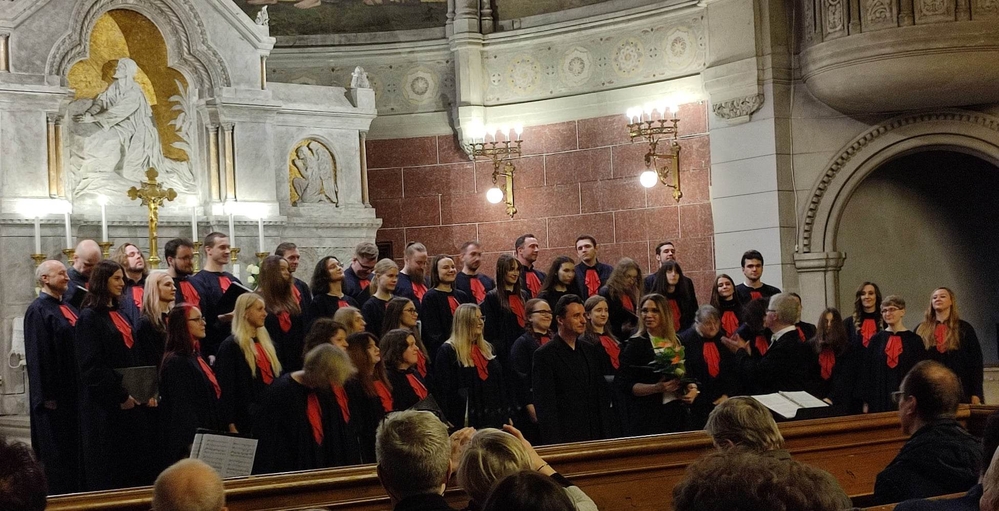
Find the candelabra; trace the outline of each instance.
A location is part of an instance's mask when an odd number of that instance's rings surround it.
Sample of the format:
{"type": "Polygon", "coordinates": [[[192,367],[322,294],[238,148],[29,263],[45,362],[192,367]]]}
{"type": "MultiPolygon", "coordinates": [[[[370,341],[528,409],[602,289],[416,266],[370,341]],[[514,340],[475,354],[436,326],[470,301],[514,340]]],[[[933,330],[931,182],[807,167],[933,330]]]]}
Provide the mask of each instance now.
{"type": "Polygon", "coordinates": [[[203,246],[202,242],[198,241],[193,242],[195,249],[194,248],[193,265],[193,269],[194,273],[200,272],[201,250],[203,246]]]}
{"type": "Polygon", "coordinates": [[[110,258],[110,250],[114,242],[106,241],[98,242],[98,244],[101,248],[102,254],[105,259],[110,258]]]}
{"type": "Polygon", "coordinates": [[[258,252],[255,254],[258,258],[259,262],[262,264],[264,259],[270,255],[270,253],[269,252],[261,251],[263,252],[258,252]]]}
{"type": "Polygon", "coordinates": [[[640,175],[640,183],[647,188],[653,187],[657,181],[673,189],[672,195],[677,202],[682,196],[679,172],[679,162],[680,146],[677,139],[678,135],[678,124],[680,120],[676,117],[677,107],[673,106],[669,108],[674,114],[672,118],[666,118],[667,108],[661,108],[662,116],[656,120],[651,119],[656,109],[646,109],[643,116],[642,109],[630,109],[627,114],[629,135],[633,143],[637,139],[646,141],[649,145],[649,151],[645,154],[644,159],[647,170],[640,175]],[[666,146],[664,151],[660,146],[661,144],[666,146]]]}
{"type": "Polygon", "coordinates": [[[485,142],[483,137],[483,142],[472,142],[471,147],[471,152],[473,159],[482,158],[487,158],[491,160],[494,168],[492,178],[494,186],[488,190],[486,196],[488,201],[495,204],[505,200],[507,213],[512,219],[517,212],[514,201],[514,176],[517,169],[511,160],[520,157],[522,153],[521,147],[523,142],[520,137],[522,130],[517,128],[517,139],[513,140],[508,136],[506,141],[499,141],[485,142]],[[499,188],[499,180],[502,176],[503,180],[503,189],[499,188]]]}
{"type": "Polygon", "coordinates": [[[240,248],[235,247],[231,247],[230,250],[230,262],[233,266],[234,265],[238,264],[238,257],[240,250],[240,248]]]}
{"type": "Polygon", "coordinates": [[[43,262],[46,260],[46,254],[43,254],[37,253],[35,254],[31,254],[31,258],[33,259],[36,269],[43,262]]]}

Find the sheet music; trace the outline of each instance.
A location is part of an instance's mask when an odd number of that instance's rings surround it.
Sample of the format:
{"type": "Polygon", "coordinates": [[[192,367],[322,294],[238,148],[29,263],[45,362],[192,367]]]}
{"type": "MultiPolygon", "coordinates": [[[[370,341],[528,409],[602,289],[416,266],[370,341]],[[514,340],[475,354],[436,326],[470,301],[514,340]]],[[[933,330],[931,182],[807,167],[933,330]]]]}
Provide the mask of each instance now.
{"type": "Polygon", "coordinates": [[[793,418],[796,414],[798,409],[803,408],[779,393],[773,393],[771,394],[750,396],[754,399],[763,404],[768,408],[785,418],[793,418]]]}
{"type": "Polygon", "coordinates": [[[228,435],[208,433],[198,433],[195,438],[190,457],[201,460],[216,470],[223,479],[250,475],[252,468],[258,440],[228,435]]]}
{"type": "Polygon", "coordinates": [[[800,407],[805,408],[827,407],[829,404],[804,391],[783,391],[778,393],[800,406],[800,407]]]}

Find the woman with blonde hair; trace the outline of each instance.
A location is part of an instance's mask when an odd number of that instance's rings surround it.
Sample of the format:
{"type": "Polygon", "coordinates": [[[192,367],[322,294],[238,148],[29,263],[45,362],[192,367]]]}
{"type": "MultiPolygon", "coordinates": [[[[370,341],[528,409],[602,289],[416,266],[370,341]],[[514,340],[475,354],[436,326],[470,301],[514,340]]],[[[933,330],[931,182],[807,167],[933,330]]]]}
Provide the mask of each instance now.
{"type": "Polygon", "coordinates": [[[472,304],[462,304],[455,311],[451,338],[446,341],[438,351],[434,367],[439,391],[436,396],[450,423],[458,427],[467,426],[478,428],[487,427],[499,427],[507,423],[514,415],[512,389],[508,387],[503,368],[493,351],[493,346],[483,338],[483,318],[479,306],[472,304]]]}
{"type": "Polygon", "coordinates": [[[735,447],[741,447],[761,454],[776,451],[775,457],[791,457],[784,449],[784,440],[769,410],[754,398],[745,396],[736,396],[717,405],[710,414],[704,429],[712,438],[715,447],[722,451],[735,447]]]}
{"type": "Polygon", "coordinates": [[[220,345],[215,364],[215,371],[222,391],[221,404],[223,418],[230,431],[245,434],[249,433],[264,390],[281,375],[283,368],[265,325],[267,313],[262,297],[254,293],[245,293],[238,298],[233,311],[232,334],[220,345]]]}
{"type": "Polygon", "coordinates": [[[366,330],[366,323],[359,309],[355,307],[350,306],[339,308],[333,316],[333,320],[345,326],[346,327],[348,336],[358,332],[362,332],[366,330]]]}
{"type": "Polygon", "coordinates": [[[265,258],[261,265],[257,292],[263,300],[267,311],[265,326],[276,350],[282,366],[287,371],[295,371],[302,367],[302,351],[303,341],[306,334],[306,326],[310,323],[294,294],[294,283],[288,261],[280,256],[272,255],[265,258]]]}
{"type": "MultiPolygon", "coordinates": [[[[140,345],[152,347],[153,352],[151,357],[155,359],[159,365],[163,358],[167,337],[167,329],[165,319],[167,315],[173,307],[176,295],[176,289],[173,279],[164,271],[154,271],[146,277],[146,282],[142,300],[143,302],[142,310],[135,328],[135,336],[143,341],[140,345]]],[[[123,301],[130,298],[125,297],[123,301]]]]}
{"type": "Polygon", "coordinates": [[[377,337],[381,337],[386,308],[393,297],[399,278],[399,267],[392,259],[385,258],[376,263],[373,270],[373,291],[370,298],[360,308],[366,324],[366,330],[377,337]]]}
{"type": "Polygon", "coordinates": [[[940,362],[953,371],[960,379],[963,390],[962,402],[974,404],[982,404],[984,395],[983,386],[983,357],[980,343],[974,328],[970,324],[959,317],[956,297],[951,289],[939,286],[932,294],[930,304],[926,311],[923,322],[918,326],[916,333],[922,338],[930,359],[940,362]]]}
{"type": "Polygon", "coordinates": [[[607,300],[609,308],[609,319],[608,326],[613,336],[618,339],[626,339],[633,335],[640,322],[636,307],[638,306],[638,299],[641,295],[643,281],[640,267],[634,260],[625,257],[620,259],[609,277],[606,285],[600,288],[599,294],[607,300]]]}

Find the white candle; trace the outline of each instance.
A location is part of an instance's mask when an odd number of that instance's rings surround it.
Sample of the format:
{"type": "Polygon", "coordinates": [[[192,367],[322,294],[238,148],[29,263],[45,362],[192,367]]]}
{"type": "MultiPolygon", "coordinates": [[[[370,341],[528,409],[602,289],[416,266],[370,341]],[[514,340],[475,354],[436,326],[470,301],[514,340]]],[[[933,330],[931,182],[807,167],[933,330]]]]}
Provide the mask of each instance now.
{"type": "Polygon", "coordinates": [[[106,205],[101,203],[101,211],[102,233],[102,242],[108,242],[108,228],[106,212],[106,205]]]}
{"type": "Polygon", "coordinates": [[[259,252],[265,252],[264,230],[263,221],[262,217],[258,219],[258,224],[259,246],[259,252]]]}
{"type": "Polygon", "coordinates": [[[34,221],[34,236],[35,254],[39,254],[43,252],[41,252],[41,243],[40,220],[40,216],[35,216],[34,221]]]}
{"type": "Polygon", "coordinates": [[[198,241],[198,234],[197,213],[196,215],[197,210],[196,206],[192,206],[191,217],[192,241],[198,241]]]}
{"type": "Polygon", "coordinates": [[[231,213],[229,216],[229,237],[231,246],[236,247],[234,224],[234,218],[231,213]]]}
{"type": "Polygon", "coordinates": [[[71,224],[70,217],[70,213],[66,212],[64,215],[65,221],[65,243],[67,249],[73,249],[72,240],[71,224]]]}

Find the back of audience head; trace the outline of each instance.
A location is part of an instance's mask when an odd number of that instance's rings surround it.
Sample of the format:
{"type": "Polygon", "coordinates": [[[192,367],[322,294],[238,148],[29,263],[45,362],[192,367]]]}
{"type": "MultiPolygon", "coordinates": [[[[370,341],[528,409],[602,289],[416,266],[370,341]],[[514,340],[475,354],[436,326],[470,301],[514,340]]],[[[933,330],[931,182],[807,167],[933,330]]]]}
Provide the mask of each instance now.
{"type": "Polygon", "coordinates": [[[481,511],[575,511],[576,507],[563,488],[550,477],[531,470],[525,470],[510,474],[500,480],[495,484],[485,500],[481,511]]]}
{"type": "Polygon", "coordinates": [[[784,448],[784,440],[769,410],[763,405],[751,397],[733,397],[721,403],[710,413],[705,430],[712,438],[715,446],[722,450],[726,450],[736,446],[760,453],[784,448]]]}
{"type": "Polygon", "coordinates": [[[981,474],[981,482],[983,486],[983,495],[980,500],[980,511],[999,511],[999,465],[996,461],[997,446],[999,448],[999,413],[993,413],[987,420],[983,436],[983,464],[981,474]]]}
{"type": "Polygon", "coordinates": [[[381,483],[391,498],[396,502],[411,496],[425,494],[442,494],[446,482],[450,476],[450,441],[446,426],[430,412],[408,410],[388,415],[378,428],[376,438],[377,473],[381,483]]]}
{"type": "Polygon", "coordinates": [[[939,362],[926,360],[916,364],[903,379],[900,389],[902,393],[900,405],[900,413],[903,417],[903,426],[906,422],[906,418],[916,418],[923,422],[930,422],[943,419],[950,419],[955,417],[962,394],[962,389],[960,381],[955,373],[939,362]],[[915,400],[914,406],[909,407],[905,405],[911,399],[915,400]]]}
{"type": "Polygon", "coordinates": [[[26,443],[10,441],[0,435],[0,509],[7,511],[43,511],[46,507],[48,486],[45,474],[41,465],[35,458],[32,450],[26,443]]]}
{"type": "Polygon", "coordinates": [[[491,487],[498,481],[508,475],[523,470],[532,470],[530,456],[518,439],[512,435],[503,431],[491,428],[486,428],[476,432],[466,447],[460,461],[457,471],[457,482],[465,491],[473,503],[481,504],[485,501],[491,487]]]}
{"type": "Polygon", "coordinates": [[[164,470],[157,478],[153,486],[152,511],[221,511],[226,509],[224,487],[221,479],[215,470],[200,460],[192,459],[183,459],[164,470]]]}

